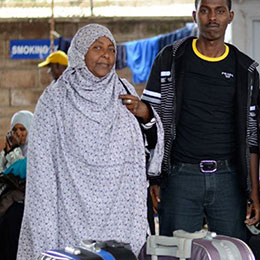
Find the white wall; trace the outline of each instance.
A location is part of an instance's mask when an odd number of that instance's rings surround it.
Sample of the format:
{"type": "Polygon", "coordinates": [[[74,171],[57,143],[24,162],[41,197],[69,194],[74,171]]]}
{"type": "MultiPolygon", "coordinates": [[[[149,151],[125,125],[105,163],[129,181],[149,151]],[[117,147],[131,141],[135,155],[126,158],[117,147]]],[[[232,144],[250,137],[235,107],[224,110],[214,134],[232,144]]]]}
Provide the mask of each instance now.
{"type": "Polygon", "coordinates": [[[238,47],[241,50],[250,56],[255,59],[260,63],[260,4],[260,0],[242,0],[238,1],[233,1],[233,10],[235,14],[234,20],[232,24],[232,34],[231,32],[232,43],[238,47]]]}

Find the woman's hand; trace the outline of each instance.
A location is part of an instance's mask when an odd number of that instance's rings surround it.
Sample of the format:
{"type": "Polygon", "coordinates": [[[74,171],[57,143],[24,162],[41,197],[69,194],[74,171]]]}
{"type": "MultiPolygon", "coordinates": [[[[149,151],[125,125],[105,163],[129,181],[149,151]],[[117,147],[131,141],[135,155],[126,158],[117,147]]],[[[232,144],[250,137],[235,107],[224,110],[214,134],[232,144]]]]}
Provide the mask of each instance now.
{"type": "Polygon", "coordinates": [[[127,107],[128,110],[136,116],[142,118],[144,122],[148,122],[150,114],[149,110],[146,104],[137,97],[129,94],[119,95],[119,99],[122,99],[123,104],[127,107]]]}
{"type": "Polygon", "coordinates": [[[19,143],[19,138],[11,131],[7,133],[6,137],[6,141],[5,148],[6,152],[8,152],[14,147],[18,145],[19,145],[20,141],[19,143]]]}

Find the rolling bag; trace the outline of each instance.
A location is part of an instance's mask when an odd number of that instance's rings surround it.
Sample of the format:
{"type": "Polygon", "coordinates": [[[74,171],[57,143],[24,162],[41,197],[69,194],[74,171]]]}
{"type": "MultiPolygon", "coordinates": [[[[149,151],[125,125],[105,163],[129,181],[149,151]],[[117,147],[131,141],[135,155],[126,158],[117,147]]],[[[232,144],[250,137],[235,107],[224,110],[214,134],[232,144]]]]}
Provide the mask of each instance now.
{"type": "Polygon", "coordinates": [[[134,254],[131,250],[129,244],[121,243],[114,241],[102,241],[86,240],[82,240],[79,246],[75,247],[67,247],[63,250],[49,250],[43,253],[39,256],[38,260],[137,260],[134,254]]]}
{"type": "Polygon", "coordinates": [[[184,260],[184,259],[197,260],[254,260],[255,258],[252,251],[246,243],[238,239],[226,236],[218,235],[214,233],[208,232],[205,230],[193,233],[188,233],[182,230],[174,231],[173,237],[159,236],[152,236],[148,237],[146,247],[143,247],[139,256],[139,260],[175,260],[179,259],[184,260]]]}

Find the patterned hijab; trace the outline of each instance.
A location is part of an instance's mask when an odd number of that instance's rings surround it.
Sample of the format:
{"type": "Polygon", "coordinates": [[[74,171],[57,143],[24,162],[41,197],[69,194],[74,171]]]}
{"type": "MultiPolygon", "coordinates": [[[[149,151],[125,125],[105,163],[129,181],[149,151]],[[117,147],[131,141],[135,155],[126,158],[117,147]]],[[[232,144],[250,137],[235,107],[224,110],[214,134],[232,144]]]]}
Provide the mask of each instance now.
{"type": "Polygon", "coordinates": [[[115,72],[115,64],[109,73],[105,76],[101,78],[95,76],[90,72],[85,63],[85,56],[87,53],[89,48],[95,41],[101,37],[106,37],[113,43],[116,49],[116,43],[110,31],[105,27],[101,25],[97,24],[90,24],[85,26],[78,30],[72,41],[71,45],[68,52],[69,64],[68,68],[63,75],[65,79],[70,80],[71,75],[75,81],[75,77],[79,81],[85,81],[84,89],[90,89],[94,87],[95,89],[104,87],[108,84],[113,85],[118,77],[115,72]]]}
{"type": "MultiPolygon", "coordinates": [[[[85,60],[85,56],[88,51],[89,47],[99,38],[102,37],[106,37],[111,40],[111,41],[114,45],[116,48],[116,43],[113,36],[109,30],[105,27],[101,25],[97,24],[90,24],[85,26],[78,30],[73,39],[70,48],[68,52],[69,60],[69,67],[74,68],[84,68],[86,67],[85,60]]],[[[115,66],[113,69],[114,73],[115,71],[115,66]]]]}
{"type": "MultiPolygon", "coordinates": [[[[61,79],[66,84],[73,88],[73,91],[82,97],[86,101],[84,107],[90,116],[89,111],[93,111],[90,118],[92,120],[100,120],[98,113],[105,110],[107,114],[106,118],[102,118],[102,120],[109,120],[112,122],[117,109],[118,101],[118,96],[123,88],[121,83],[115,70],[115,64],[107,75],[101,78],[97,77],[90,72],[85,63],[85,56],[90,46],[100,37],[107,37],[114,45],[116,48],[116,43],[110,31],[104,26],[97,24],[90,24],[79,29],[73,39],[68,52],[69,64],[61,79]],[[108,111],[108,106],[110,107],[111,111],[108,111]],[[111,104],[116,104],[116,107],[111,104]]],[[[135,91],[131,85],[127,82],[125,82],[132,94],[136,95],[135,91]]],[[[79,106],[79,103],[74,105],[79,106]]]]}

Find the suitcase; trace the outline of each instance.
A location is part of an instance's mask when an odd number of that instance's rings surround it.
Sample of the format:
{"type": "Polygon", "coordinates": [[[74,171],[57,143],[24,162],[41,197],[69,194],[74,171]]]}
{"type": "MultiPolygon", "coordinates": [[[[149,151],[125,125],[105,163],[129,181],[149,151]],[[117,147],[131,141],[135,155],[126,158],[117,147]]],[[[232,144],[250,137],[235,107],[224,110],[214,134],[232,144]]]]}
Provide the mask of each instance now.
{"type": "Polygon", "coordinates": [[[146,244],[141,251],[139,256],[139,260],[175,260],[179,259],[184,260],[184,259],[197,260],[254,260],[255,258],[252,251],[246,243],[241,240],[227,236],[217,235],[214,233],[208,232],[204,230],[194,233],[190,233],[180,230],[173,232],[173,237],[159,236],[149,236],[146,244]]]}
{"type": "Polygon", "coordinates": [[[129,244],[122,243],[114,241],[102,241],[86,240],[82,240],[78,246],[74,247],[67,247],[63,250],[49,250],[43,253],[39,256],[38,260],[137,260],[134,254],[131,250],[129,244]]]}

